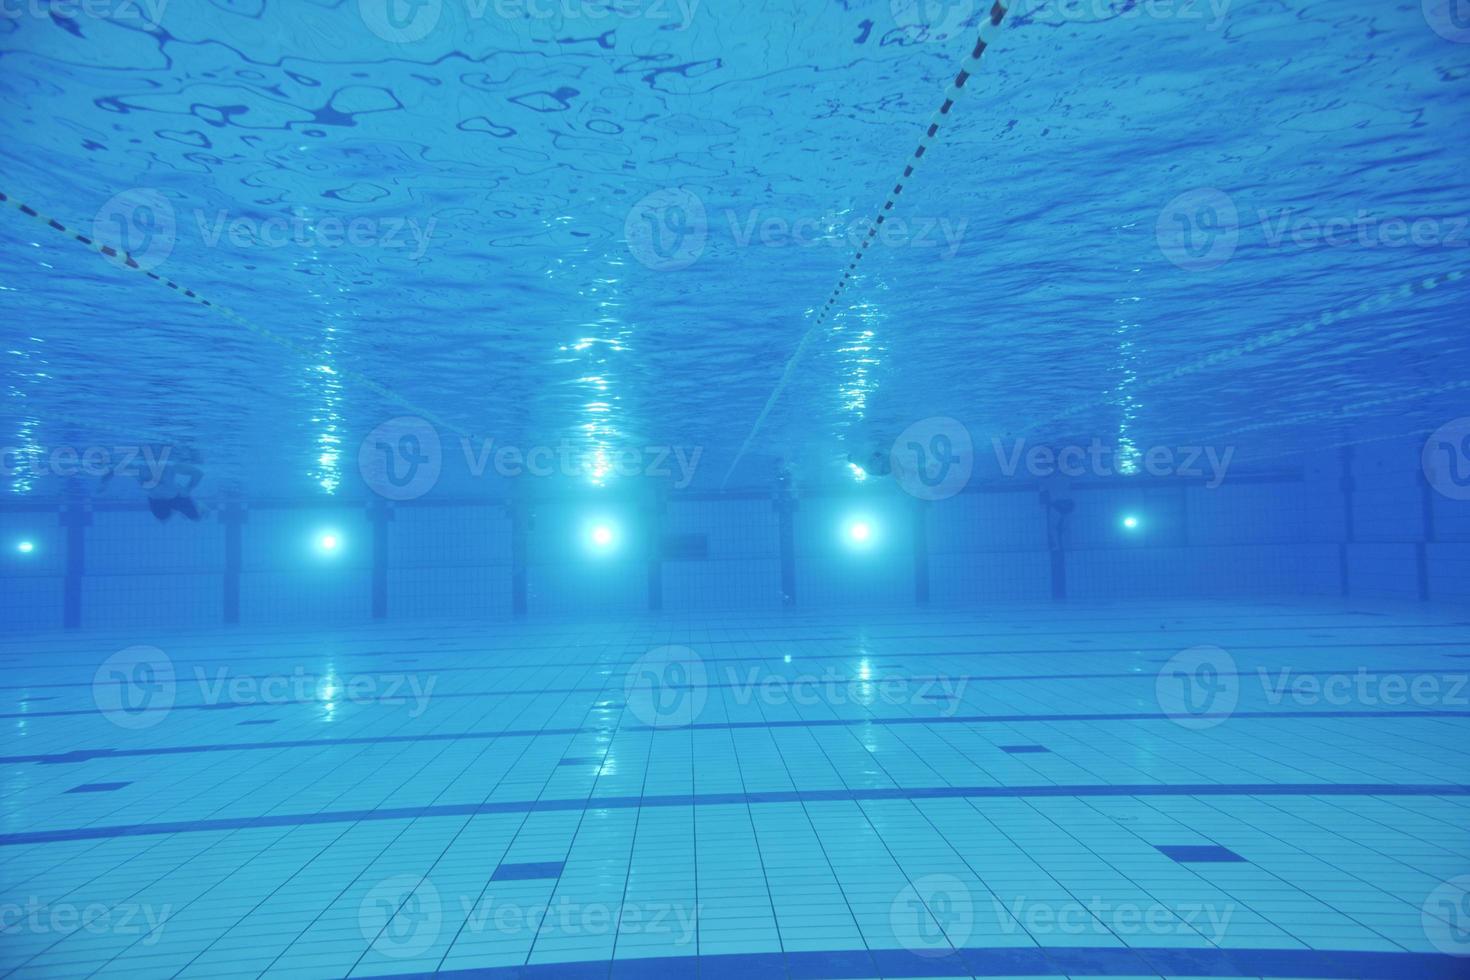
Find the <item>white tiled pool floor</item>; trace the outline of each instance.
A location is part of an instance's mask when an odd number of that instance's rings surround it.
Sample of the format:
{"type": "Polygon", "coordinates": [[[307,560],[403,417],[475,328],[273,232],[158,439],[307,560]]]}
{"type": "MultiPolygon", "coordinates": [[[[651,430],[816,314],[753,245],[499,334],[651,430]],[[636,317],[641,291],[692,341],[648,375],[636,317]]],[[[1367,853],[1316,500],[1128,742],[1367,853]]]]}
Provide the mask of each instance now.
{"type": "Polygon", "coordinates": [[[110,636],[82,633],[0,641],[0,974],[16,977],[353,977],[463,971],[492,978],[1050,976],[1446,977],[1470,975],[1470,611],[1425,606],[1175,603],[1122,606],[1017,605],[977,612],[901,611],[601,623],[392,624],[315,633],[281,630],[110,636]]]}

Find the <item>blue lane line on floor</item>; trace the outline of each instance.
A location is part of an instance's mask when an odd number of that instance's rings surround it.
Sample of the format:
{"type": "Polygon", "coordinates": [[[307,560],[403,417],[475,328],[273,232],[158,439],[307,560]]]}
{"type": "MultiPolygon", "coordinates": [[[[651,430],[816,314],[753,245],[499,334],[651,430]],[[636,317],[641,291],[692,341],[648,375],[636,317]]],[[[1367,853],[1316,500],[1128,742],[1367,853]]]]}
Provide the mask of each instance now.
{"type": "MultiPolygon", "coordinates": [[[[1173,716],[1160,712],[1128,713],[1001,715],[961,715],[946,717],[919,717],[789,720],[734,722],[705,722],[682,726],[614,725],[412,735],[231,743],[121,750],[101,749],[78,749],[60,753],[0,757],[0,765],[29,763],[60,764],[129,757],[414,742],[466,741],[572,735],[694,730],[716,730],[968,724],[1007,724],[1065,722],[1173,721],[1173,716]]],[[[1459,718],[1470,717],[1470,710],[1412,710],[1366,710],[1238,711],[1228,714],[1203,713],[1190,716],[1191,720],[1222,719],[1388,719],[1459,718]]]]}
{"type": "MultiPolygon", "coordinates": [[[[977,675],[896,674],[867,677],[856,675],[820,675],[814,679],[824,685],[875,685],[902,681],[910,684],[945,685],[962,681],[1035,683],[1039,681],[1091,679],[1128,679],[1156,683],[1156,673],[1131,671],[1103,673],[977,675]]],[[[272,706],[341,704],[340,698],[272,698],[267,701],[253,701],[174,704],[136,709],[130,713],[143,714],[185,710],[200,711],[272,706]]],[[[580,693],[599,694],[617,685],[604,684],[536,689],[511,689],[444,692],[424,695],[425,699],[511,698],[580,693]]],[[[1470,689],[1470,674],[1446,671],[1441,667],[1404,667],[1344,670],[1314,670],[1292,671],[1289,677],[1390,676],[1413,674],[1460,680],[1470,689]]],[[[771,672],[756,680],[745,679],[696,685],[660,684],[667,690],[755,690],[768,679],[794,683],[807,681],[807,676],[771,672]]],[[[0,718],[35,718],[99,714],[101,709],[94,707],[3,713],[0,718]]],[[[348,701],[355,704],[387,703],[395,706],[415,696],[411,693],[399,691],[375,697],[355,697],[348,701]]],[[[1217,671],[1215,676],[1245,678],[1259,675],[1269,681],[1278,668],[1242,671],[1217,671]]],[[[952,700],[961,697],[955,693],[919,694],[926,700],[952,700]]],[[[271,675],[237,675],[231,681],[265,681],[271,675]]],[[[482,668],[433,668],[418,672],[431,676],[437,673],[482,668]]],[[[320,682],[325,675],[301,675],[307,681],[320,682]]],[[[56,700],[52,698],[24,698],[17,702],[23,704],[38,700],[56,700]]],[[[1150,659],[1149,663],[1168,663],[1170,659],[1150,659]]],[[[80,686],[95,687],[90,683],[80,686]]]]}
{"type": "MultiPolygon", "coordinates": [[[[1084,649],[1072,648],[920,651],[895,651],[883,653],[882,659],[920,659],[930,657],[966,657],[1056,655],[1087,658],[1092,661],[1105,654],[1140,655],[1144,653],[1173,654],[1179,652],[1175,645],[1142,648],[1135,646],[1084,649]]],[[[1295,657],[1344,650],[1379,650],[1417,651],[1423,648],[1465,646],[1466,641],[1398,641],[1391,642],[1328,644],[1316,643],[1303,647],[1286,644],[1260,645],[1231,645],[1231,651],[1287,651],[1295,657]]],[[[869,655],[856,650],[850,653],[834,654],[807,654],[796,652],[725,657],[705,656],[700,658],[702,663],[780,663],[861,659],[869,655]]],[[[498,651],[448,651],[459,665],[419,667],[421,672],[532,670],[546,666],[544,662],[488,662],[462,666],[465,657],[491,657],[498,651]]],[[[558,667],[631,667],[645,651],[637,650],[608,659],[557,662],[558,667]]],[[[0,691],[63,687],[92,687],[93,681],[35,682],[0,686],[0,691]]],[[[96,669],[96,661],[65,664],[49,663],[43,667],[28,665],[26,670],[75,671],[91,672],[96,669]]],[[[233,662],[240,658],[200,658],[185,658],[175,664],[176,676],[183,676],[184,667],[206,663],[233,662]]],[[[282,661],[288,664],[316,661],[319,657],[278,655],[255,658],[252,663],[282,661]]],[[[374,654],[339,653],[338,657],[390,656],[389,650],[374,654]]],[[[280,671],[265,674],[241,675],[258,679],[279,676],[280,671]]],[[[697,641],[699,646],[709,646],[712,641],[697,641]]],[[[509,650],[502,653],[518,653],[524,650],[509,650]]]]}
{"type": "Polygon", "coordinates": [[[1422,796],[1445,797],[1470,795],[1470,785],[1370,784],[1267,784],[975,786],[953,787],[880,788],[606,797],[489,802],[274,815],[45,830],[0,834],[0,846],[234,830],[438,817],[463,817],[494,814],[731,805],[984,798],[1209,796],[1422,796]]]}
{"type": "Polygon", "coordinates": [[[1444,954],[1339,950],[1083,947],[964,947],[944,957],[924,956],[905,950],[827,951],[732,954],[623,960],[597,963],[558,963],[511,967],[493,967],[380,977],[384,980],[437,977],[447,980],[623,980],[638,977],[697,976],[702,980],[746,980],[757,976],[784,977],[794,980],[852,980],[875,977],[1108,976],[1218,976],[1277,978],[1312,977],[1321,980],[1464,980],[1467,959],[1444,954]]]}

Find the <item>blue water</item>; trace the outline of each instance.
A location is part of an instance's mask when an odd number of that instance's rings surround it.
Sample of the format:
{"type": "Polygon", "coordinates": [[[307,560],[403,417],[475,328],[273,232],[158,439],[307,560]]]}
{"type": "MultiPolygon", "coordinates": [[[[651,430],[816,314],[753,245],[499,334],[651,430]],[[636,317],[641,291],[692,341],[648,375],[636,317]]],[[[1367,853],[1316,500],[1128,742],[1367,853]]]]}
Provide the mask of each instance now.
{"type": "Polygon", "coordinates": [[[1013,12],[902,194],[886,244],[873,248],[830,319],[814,321],[972,46],[978,18],[962,3],[699,3],[687,17],[673,0],[612,5],[431,2],[395,33],[378,3],[166,3],[161,18],[118,0],[110,18],[29,15],[2,18],[4,193],[137,254],[154,269],[275,334],[268,340],[10,211],[1,225],[7,441],[24,446],[188,441],[207,454],[213,477],[257,494],[352,493],[355,448],[372,427],[397,414],[432,418],[443,431],[525,447],[572,441],[581,460],[654,444],[703,448],[697,486],[765,486],[777,456],[813,486],[846,479],[844,460],[930,415],[961,419],[993,468],[992,438],[1100,441],[1117,446],[1233,444],[1243,460],[1433,429],[1464,395],[1466,286],[1458,281],[1242,354],[1243,345],[1419,280],[1465,270],[1469,45],[1453,42],[1453,9],[1411,3],[1031,4],[1013,12]],[[1174,373],[1218,352],[1221,359],[1178,378],[1174,373]]]}
{"type": "Polygon", "coordinates": [[[490,980],[1180,976],[1403,980],[1470,975],[1470,140],[1470,10],[1465,1],[1019,0],[1010,8],[955,0],[0,0],[0,978],[304,978],[449,976],[490,980]]]}

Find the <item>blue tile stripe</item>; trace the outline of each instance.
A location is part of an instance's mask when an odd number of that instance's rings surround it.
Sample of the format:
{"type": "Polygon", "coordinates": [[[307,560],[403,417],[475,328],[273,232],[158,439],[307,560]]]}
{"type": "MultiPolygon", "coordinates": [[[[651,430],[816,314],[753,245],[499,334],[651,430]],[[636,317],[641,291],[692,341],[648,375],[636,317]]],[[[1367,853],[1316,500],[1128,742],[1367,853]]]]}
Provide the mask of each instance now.
{"type": "Polygon", "coordinates": [[[566,862],[550,862],[503,863],[498,866],[491,876],[491,881],[517,881],[555,879],[561,877],[566,862]]]}
{"type": "MultiPolygon", "coordinates": [[[[994,656],[1024,658],[1059,655],[1096,659],[1102,654],[1178,653],[1174,644],[1157,647],[1122,647],[1054,648],[888,652],[881,654],[883,660],[994,656]]],[[[1281,644],[1262,645],[1232,644],[1231,651],[1289,651],[1294,653],[1345,650],[1383,649],[1432,653],[1428,648],[1440,647],[1463,648],[1467,641],[1420,641],[1403,640],[1392,642],[1333,644],[1313,643],[1307,651],[1281,644]]],[[[419,673],[516,671],[537,669],[545,663],[496,661],[472,666],[418,664],[419,673]]],[[[247,657],[192,657],[175,665],[180,678],[184,667],[207,663],[301,663],[300,657],[271,656],[247,657]]],[[[700,656],[702,664],[733,663],[769,663],[787,665],[786,654],[752,654],[726,657],[700,656]]],[[[628,668],[645,650],[639,649],[626,659],[570,660],[558,663],[558,667],[628,668]]],[[[92,687],[93,681],[39,682],[0,685],[0,691],[92,687]]],[[[51,671],[68,674],[68,668],[95,669],[95,660],[82,663],[51,662],[43,666],[26,665],[29,672],[51,671]]],[[[852,654],[814,654],[791,652],[795,663],[852,660],[852,654]]],[[[1445,665],[1437,664],[1431,667],[1407,667],[1390,670],[1373,670],[1368,673],[1431,672],[1442,670],[1445,665]]],[[[391,650],[374,653],[340,653],[343,659],[394,655],[391,650]]],[[[280,674],[276,673],[231,675],[231,680],[237,677],[260,680],[280,674]]],[[[1300,675],[1340,673],[1332,668],[1315,671],[1300,671],[1300,675]]],[[[722,642],[704,639],[696,642],[701,648],[722,642]]],[[[1097,677],[1138,676],[1134,674],[1097,673],[1097,677]]],[[[1445,657],[1470,657],[1470,654],[1433,653],[1445,657]]],[[[1165,663],[1169,657],[1143,660],[1148,663],[1165,663]]],[[[1223,674],[1249,676],[1252,671],[1223,674]]],[[[1044,675],[1062,678],[1066,675],[1044,675]]],[[[1093,675],[1077,674],[1081,678],[1093,675]]]]}
{"type": "MultiPolygon", "coordinates": [[[[0,756],[0,765],[30,763],[54,764],[142,756],[410,742],[466,741],[510,738],[654,731],[766,729],[971,724],[1001,724],[1116,721],[1172,721],[1174,716],[1161,712],[1134,712],[1130,713],[988,715],[959,715],[948,717],[924,717],[920,716],[726,722],[702,722],[684,726],[611,725],[394,736],[369,736],[335,739],[311,739],[173,746],[122,750],[102,749],[77,749],[62,753],[0,756]]],[[[1470,710],[1434,710],[1406,709],[1381,711],[1361,710],[1235,711],[1227,716],[1205,713],[1190,717],[1198,719],[1222,718],[1239,719],[1405,719],[1470,717],[1470,710]]]]}
{"type": "Polygon", "coordinates": [[[0,834],[0,846],[53,843],[86,840],[357,822],[518,813],[786,803],[846,802],[977,798],[1240,796],[1308,796],[1447,797],[1470,796],[1470,785],[1450,784],[1264,784],[1096,785],[990,786],[849,789],[604,797],[491,802],[209,819],[47,830],[0,834]]]}
{"type": "MultiPolygon", "coordinates": [[[[1028,683],[1053,680],[1107,679],[1143,681],[1153,685],[1157,678],[1155,673],[1139,671],[1097,673],[910,675],[900,671],[869,677],[852,674],[822,675],[823,682],[843,685],[864,682],[877,685],[890,680],[901,680],[909,683],[1004,682],[1028,683]]],[[[539,697],[544,695],[585,693],[598,694],[609,690],[609,685],[594,685],[443,692],[433,694],[432,699],[463,699],[539,697]]],[[[187,710],[206,711],[261,707],[263,702],[221,702],[191,703],[137,709],[138,714],[187,710]]],[[[1442,665],[1430,667],[1405,667],[1393,669],[1357,669],[1352,673],[1367,676],[1389,676],[1415,674],[1465,678],[1465,673],[1445,671],[1442,665]]],[[[98,714],[99,710],[95,706],[52,710],[0,713],[0,719],[56,717],[98,714]]],[[[743,679],[729,682],[712,681],[698,685],[699,690],[741,690],[760,686],[759,682],[743,679]]],[[[338,700],[326,698],[274,698],[265,704],[272,706],[335,704],[338,700]]],[[[421,669],[415,673],[430,675],[463,671],[484,672],[485,667],[442,667],[421,669]]],[[[406,695],[402,692],[375,697],[363,697],[353,700],[357,704],[369,704],[381,701],[400,702],[406,695]]],[[[1292,677],[1329,677],[1342,675],[1342,670],[1294,670],[1292,677]]],[[[75,685],[22,685],[12,689],[23,690],[69,686],[92,688],[94,684],[89,682],[75,685]]],[[[1256,677],[1257,670],[1216,672],[1219,677],[1256,677]]],[[[231,681],[266,681],[273,675],[231,675],[231,681]]],[[[921,695],[927,700],[954,700],[956,695],[947,693],[921,695]]],[[[57,699],[53,697],[22,697],[18,703],[57,699]]],[[[791,680],[790,676],[773,672],[760,677],[791,680]]],[[[694,689],[690,686],[669,684],[668,690],[694,689]]],[[[1149,663],[1167,663],[1167,659],[1151,659],[1149,663]]],[[[309,679],[320,681],[320,675],[309,675],[309,679]]]]}
{"type": "Polygon", "coordinates": [[[1180,863],[1200,862],[1207,863],[1234,863],[1245,862],[1245,858],[1233,851],[1220,845],[1155,845],[1156,849],[1166,856],[1180,863]]]}
{"type": "Polygon", "coordinates": [[[1443,954],[1338,950],[1075,947],[963,947],[948,957],[925,957],[905,950],[827,951],[734,954],[621,960],[613,962],[559,963],[444,971],[433,974],[382,975],[379,980],[431,980],[613,980],[653,976],[696,976],[703,980],[748,980],[752,977],[810,978],[814,980],[854,980],[871,977],[1006,976],[1209,976],[1280,978],[1307,977],[1329,980],[1463,980],[1470,960],[1443,954]]]}

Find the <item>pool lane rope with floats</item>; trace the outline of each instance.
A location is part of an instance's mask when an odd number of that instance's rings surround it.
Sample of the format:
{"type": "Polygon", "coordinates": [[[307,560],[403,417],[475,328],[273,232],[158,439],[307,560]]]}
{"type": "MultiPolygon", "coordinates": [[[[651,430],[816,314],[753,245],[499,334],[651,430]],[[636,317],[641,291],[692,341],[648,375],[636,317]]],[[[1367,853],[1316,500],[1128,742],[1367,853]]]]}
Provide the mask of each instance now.
{"type": "Polygon", "coordinates": [[[974,47],[948,89],[943,102],[931,117],[926,131],[870,225],[868,232],[816,315],[815,321],[803,334],[747,437],[734,458],[721,483],[723,489],[750,448],[791,377],[797,364],[814,336],[838,308],[837,304],[857,273],[859,267],[916,170],[971,77],[978,72],[981,58],[998,32],[1011,5],[1011,0],[995,0],[982,24],[974,47]]]}
{"type": "MultiPolygon", "coordinates": [[[[263,326],[179,283],[142,267],[127,251],[116,249],[71,228],[0,190],[0,203],[91,249],[114,265],[144,276],[190,301],[207,308],[227,320],[295,354],[307,363],[317,363],[321,358],[310,349],[271,329],[263,326]]],[[[366,375],[346,369],[333,368],[334,375],[356,383],[423,418],[437,427],[465,438],[471,438],[469,431],[440,418],[366,375]]]]}
{"type": "MultiPolygon", "coordinates": [[[[1229,361],[1295,340],[1342,321],[1391,308],[1400,300],[1412,299],[1466,278],[1464,270],[1456,269],[1428,276],[1420,276],[1396,286],[1373,293],[1350,305],[1322,311],[1298,325],[1266,331],[1236,345],[1213,352],[1188,362],[1168,372],[1135,381],[1130,388],[1134,392],[1150,389],[1219,367],[1229,361]]],[[[1072,406],[1049,418],[1029,424],[1018,430],[1017,434],[1028,433],[1087,411],[1116,404],[1116,399],[1092,399],[1072,406]]]]}

